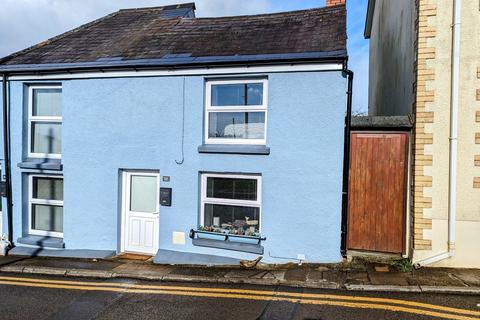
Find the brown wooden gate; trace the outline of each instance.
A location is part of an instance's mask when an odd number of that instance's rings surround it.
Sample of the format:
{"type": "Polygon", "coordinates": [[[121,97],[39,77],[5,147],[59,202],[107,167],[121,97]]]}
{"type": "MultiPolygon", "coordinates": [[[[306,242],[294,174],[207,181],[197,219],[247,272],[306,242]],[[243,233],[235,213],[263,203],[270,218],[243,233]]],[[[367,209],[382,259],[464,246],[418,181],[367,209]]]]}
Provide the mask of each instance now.
{"type": "Polygon", "coordinates": [[[408,133],[400,132],[352,132],[351,139],[348,204],[348,210],[347,249],[353,249],[395,253],[405,252],[406,204],[408,133]]]}

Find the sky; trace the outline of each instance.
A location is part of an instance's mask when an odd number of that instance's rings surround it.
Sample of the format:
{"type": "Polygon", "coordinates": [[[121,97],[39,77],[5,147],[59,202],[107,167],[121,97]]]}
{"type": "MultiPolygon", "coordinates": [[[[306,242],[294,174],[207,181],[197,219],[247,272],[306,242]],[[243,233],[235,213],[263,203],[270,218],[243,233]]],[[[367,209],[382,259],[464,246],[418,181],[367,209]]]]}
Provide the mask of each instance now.
{"type": "MultiPolygon", "coordinates": [[[[195,14],[199,17],[218,16],[225,16],[266,13],[305,9],[325,6],[325,0],[195,0],[35,0],[1,0],[0,21],[0,57],[25,48],[105,15],[123,8],[157,6],[178,3],[195,1],[197,9],[195,14]]],[[[363,38],[363,34],[366,10],[368,0],[347,0],[349,68],[355,73],[354,79],[353,112],[358,114],[367,111],[368,95],[368,41],[363,38]]]]}

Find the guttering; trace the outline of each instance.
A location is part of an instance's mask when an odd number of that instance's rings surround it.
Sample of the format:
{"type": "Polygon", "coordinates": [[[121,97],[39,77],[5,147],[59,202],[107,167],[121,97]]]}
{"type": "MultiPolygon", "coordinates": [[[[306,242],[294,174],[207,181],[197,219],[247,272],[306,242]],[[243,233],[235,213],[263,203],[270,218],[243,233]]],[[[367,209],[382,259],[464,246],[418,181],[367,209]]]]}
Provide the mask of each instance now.
{"type": "Polygon", "coordinates": [[[47,80],[89,79],[112,78],[144,77],[181,76],[214,76],[260,74],[284,72],[307,72],[316,71],[320,72],[329,71],[343,71],[343,63],[338,62],[334,63],[321,62],[323,63],[298,63],[267,65],[248,65],[223,67],[215,66],[196,68],[173,68],[163,69],[151,68],[143,70],[127,68],[115,70],[92,69],[87,72],[59,71],[55,73],[46,73],[16,74],[9,76],[9,81],[24,81],[47,80]]]}
{"type": "Polygon", "coordinates": [[[341,233],[341,252],[342,256],[345,256],[347,252],[347,230],[348,208],[348,201],[349,177],[350,155],[350,143],[352,111],[352,107],[353,81],[354,73],[348,69],[345,62],[343,73],[348,77],[347,102],[347,110],[345,120],[344,154],[343,165],[343,172],[342,195],[342,210],[341,233]]]}
{"type": "Polygon", "coordinates": [[[5,72],[19,74],[26,73],[30,74],[68,72],[87,72],[93,69],[98,70],[110,71],[130,69],[137,70],[170,69],[183,69],[208,67],[257,66],[287,64],[310,63],[330,63],[335,62],[342,63],[346,58],[346,50],[337,50],[339,51],[273,54],[246,55],[224,56],[192,57],[187,54],[167,55],[158,59],[147,59],[125,60],[121,57],[103,58],[90,62],[68,63],[32,64],[2,65],[0,60],[0,72],[5,72]]]}
{"type": "Polygon", "coordinates": [[[450,144],[449,161],[449,186],[448,227],[448,236],[447,251],[438,255],[420,261],[415,265],[422,266],[437,262],[452,257],[455,253],[456,227],[456,220],[457,188],[456,184],[457,180],[457,150],[458,128],[459,91],[460,46],[461,26],[461,12],[462,0],[454,0],[454,6],[452,30],[452,50],[451,95],[450,118],[450,135],[449,140],[450,144]]]}
{"type": "MultiPolygon", "coordinates": [[[[3,117],[3,135],[5,170],[5,174],[7,209],[8,231],[8,240],[13,247],[13,222],[12,218],[13,216],[12,209],[13,205],[12,202],[11,179],[10,152],[10,126],[8,98],[8,75],[5,73],[3,73],[2,78],[2,95],[3,117]]],[[[0,233],[2,232],[0,229],[0,233]]]]}

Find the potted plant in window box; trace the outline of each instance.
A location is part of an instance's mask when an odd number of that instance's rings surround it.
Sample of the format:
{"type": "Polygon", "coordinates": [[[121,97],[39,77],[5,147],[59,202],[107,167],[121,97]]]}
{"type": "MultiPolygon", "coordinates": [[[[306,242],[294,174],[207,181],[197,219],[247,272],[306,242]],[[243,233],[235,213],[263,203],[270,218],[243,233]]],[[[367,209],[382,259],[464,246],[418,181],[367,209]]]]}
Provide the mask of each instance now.
{"type": "Polygon", "coordinates": [[[222,229],[217,227],[209,226],[199,226],[197,231],[203,231],[201,232],[196,235],[200,238],[216,240],[225,240],[225,238],[226,232],[222,229]]]}
{"type": "Polygon", "coordinates": [[[254,228],[245,229],[242,228],[238,229],[233,229],[229,231],[229,240],[233,242],[238,242],[256,244],[259,242],[260,234],[253,229],[254,228]]]}

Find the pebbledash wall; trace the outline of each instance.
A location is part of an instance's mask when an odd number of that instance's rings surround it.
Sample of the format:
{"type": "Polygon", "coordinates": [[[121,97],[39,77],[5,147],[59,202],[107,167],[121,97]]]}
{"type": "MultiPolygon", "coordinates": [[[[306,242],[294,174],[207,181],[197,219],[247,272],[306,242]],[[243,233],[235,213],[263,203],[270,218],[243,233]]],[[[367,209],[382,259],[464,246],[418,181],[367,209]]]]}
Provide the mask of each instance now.
{"type": "MultiPolygon", "coordinates": [[[[67,249],[88,249],[119,250],[119,237],[120,169],[154,169],[171,178],[170,182],[161,182],[161,186],[173,188],[172,207],[160,207],[160,249],[212,254],[240,258],[254,258],[252,254],[193,246],[188,236],[189,229],[198,227],[199,215],[199,171],[251,173],[260,173],[262,177],[262,236],[266,236],[264,262],[288,262],[287,258],[296,259],[298,254],[305,254],[308,262],[336,262],[341,260],[340,249],[342,170],[347,81],[340,71],[318,72],[268,73],[268,100],[267,145],[270,149],[270,155],[200,154],[197,149],[203,142],[204,86],[206,76],[186,76],[69,80],[61,81],[63,93],[62,156],[64,183],[64,241],[67,249]],[[182,159],[182,111],[184,82],[185,86],[185,161],[179,166],[175,161],[182,159]],[[172,245],[173,231],[186,232],[186,245],[172,245]]],[[[14,239],[25,235],[26,219],[22,214],[22,173],[39,171],[19,169],[16,165],[22,161],[24,94],[29,83],[12,80],[10,90],[13,200],[14,204],[14,239]]]]}
{"type": "MultiPolygon", "coordinates": [[[[417,90],[416,105],[414,184],[414,262],[445,252],[448,248],[448,194],[449,172],[450,91],[451,71],[451,52],[453,1],[433,0],[418,0],[419,15],[418,22],[418,70],[416,86],[417,90]]],[[[437,266],[480,267],[480,259],[478,246],[480,231],[480,143],[480,60],[478,53],[480,49],[480,13],[477,1],[462,1],[461,43],[460,48],[460,79],[458,133],[456,242],[452,247],[455,251],[455,255],[434,265],[437,266]]]]}

